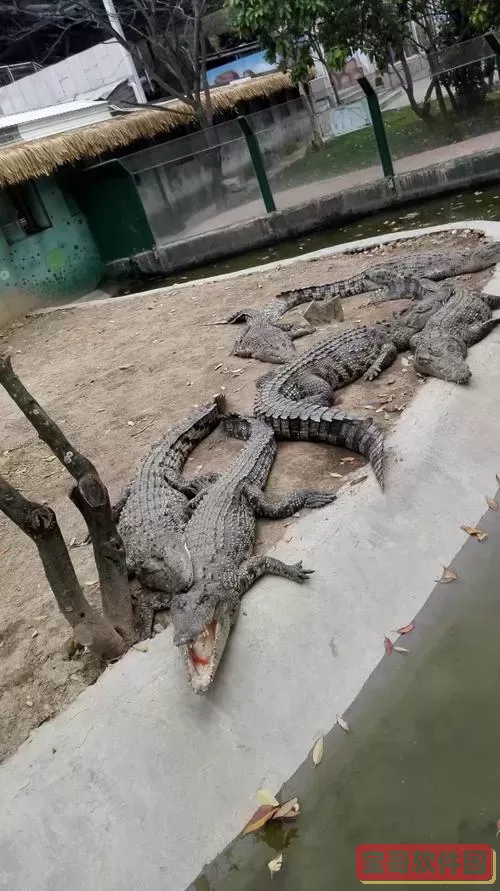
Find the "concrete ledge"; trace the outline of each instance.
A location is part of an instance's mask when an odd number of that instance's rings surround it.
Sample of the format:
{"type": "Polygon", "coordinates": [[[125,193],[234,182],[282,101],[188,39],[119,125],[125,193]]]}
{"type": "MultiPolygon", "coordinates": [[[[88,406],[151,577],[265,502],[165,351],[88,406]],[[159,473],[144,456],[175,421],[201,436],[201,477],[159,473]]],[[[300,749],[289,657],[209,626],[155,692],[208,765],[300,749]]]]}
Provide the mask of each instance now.
{"type": "Polygon", "coordinates": [[[500,149],[493,150],[469,155],[419,169],[364,185],[253,219],[225,229],[220,229],[162,246],[158,246],[152,250],[108,263],[105,272],[109,279],[155,276],[173,273],[264,247],[317,230],[341,225],[369,214],[460,189],[498,181],[500,177],[500,149]]]}
{"type": "MultiPolygon", "coordinates": [[[[188,688],[169,630],[150,642],[146,653],[131,651],[53,721],[39,728],[17,753],[0,766],[0,890],[5,891],[91,891],[180,891],[241,829],[252,810],[256,787],[278,789],[307,755],[315,738],[329,729],[338,715],[345,711],[383,655],[383,633],[410,621],[426,600],[443,565],[448,565],[465,539],[461,523],[475,524],[484,511],[484,492],[494,491],[498,460],[498,391],[500,387],[500,332],[499,327],[469,354],[473,377],[467,388],[431,379],[403,415],[388,443],[387,490],[382,494],[372,476],[356,487],[345,486],[336,503],[297,522],[288,541],[282,542],[275,553],[289,562],[300,559],[317,570],[305,590],[276,578],[264,578],[247,595],[214,689],[206,699],[198,699],[188,688]]],[[[492,236],[500,238],[500,223],[470,223],[492,236]]],[[[493,278],[486,286],[491,293],[500,293],[500,282],[493,278]]]]}

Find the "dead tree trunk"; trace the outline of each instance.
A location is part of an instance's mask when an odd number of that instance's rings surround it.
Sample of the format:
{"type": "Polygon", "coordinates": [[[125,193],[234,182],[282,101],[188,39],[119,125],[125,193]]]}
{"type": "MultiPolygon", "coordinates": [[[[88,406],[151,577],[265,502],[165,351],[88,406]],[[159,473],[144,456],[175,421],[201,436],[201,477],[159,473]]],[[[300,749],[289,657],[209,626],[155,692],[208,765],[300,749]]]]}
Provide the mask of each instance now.
{"type": "Polygon", "coordinates": [[[0,474],[0,510],[34,541],[38,550],[46,575],[62,615],[72,627],[76,641],[101,657],[107,659],[114,659],[120,656],[125,648],[124,641],[107,620],[92,608],[83,594],[53,510],[48,507],[29,501],[5,479],[0,474]]]}
{"type": "Polygon", "coordinates": [[[71,498],[82,514],[87,524],[93,547],[95,561],[98,573],[104,614],[126,643],[131,643],[135,638],[134,620],[129,588],[124,545],[114,522],[108,493],[94,465],[84,456],[74,449],[63,433],[24,386],[13,370],[9,355],[0,356],[0,382],[36,430],[39,436],[49,447],[78,483],[71,493],[71,498]]]}

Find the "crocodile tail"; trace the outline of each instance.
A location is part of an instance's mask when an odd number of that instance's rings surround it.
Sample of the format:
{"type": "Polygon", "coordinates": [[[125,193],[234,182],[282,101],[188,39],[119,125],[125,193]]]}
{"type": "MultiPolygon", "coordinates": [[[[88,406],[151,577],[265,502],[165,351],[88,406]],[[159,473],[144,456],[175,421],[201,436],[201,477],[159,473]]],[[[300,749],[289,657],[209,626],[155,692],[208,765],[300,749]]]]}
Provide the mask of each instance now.
{"type": "Polygon", "coordinates": [[[226,413],[222,419],[225,433],[232,438],[244,440],[249,440],[256,427],[261,427],[263,423],[262,419],[258,419],[253,417],[245,417],[235,413],[226,413]]]}
{"type": "Polygon", "coordinates": [[[275,410],[266,410],[264,400],[258,398],[256,402],[256,414],[272,426],[278,438],[282,439],[323,442],[346,448],[364,455],[369,459],[381,488],[384,488],[383,467],[384,443],[382,432],[371,418],[367,419],[320,405],[309,400],[295,401],[287,399],[279,399],[275,410]]]}

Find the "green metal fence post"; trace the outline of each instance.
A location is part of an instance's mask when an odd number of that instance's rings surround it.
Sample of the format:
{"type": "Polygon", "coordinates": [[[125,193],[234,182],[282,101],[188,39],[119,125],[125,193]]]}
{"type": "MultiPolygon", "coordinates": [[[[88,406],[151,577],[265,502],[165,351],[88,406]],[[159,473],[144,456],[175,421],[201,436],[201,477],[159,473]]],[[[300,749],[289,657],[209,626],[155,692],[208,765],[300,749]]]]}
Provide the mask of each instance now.
{"type": "Polygon", "coordinates": [[[494,52],[496,56],[496,62],[500,74],[500,43],[496,36],[494,32],[489,32],[484,35],[485,39],[491,48],[494,52]]]}
{"type": "Polygon", "coordinates": [[[250,156],[264,203],[268,213],[276,211],[276,207],[264,164],[259,144],[257,139],[247,119],[243,116],[238,116],[237,120],[241,130],[246,140],[250,156]]]}
{"type": "Polygon", "coordinates": [[[366,96],[368,104],[378,150],[384,174],[387,177],[394,177],[394,170],[385,128],[377,96],[375,91],[366,77],[359,77],[358,82],[366,96]]]}

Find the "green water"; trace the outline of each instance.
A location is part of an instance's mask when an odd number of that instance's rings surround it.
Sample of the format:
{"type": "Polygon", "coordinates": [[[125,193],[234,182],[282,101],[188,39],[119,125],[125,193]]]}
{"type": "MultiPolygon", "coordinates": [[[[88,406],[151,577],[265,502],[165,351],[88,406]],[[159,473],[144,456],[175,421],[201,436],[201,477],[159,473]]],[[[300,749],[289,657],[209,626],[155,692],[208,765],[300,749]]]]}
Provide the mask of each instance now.
{"type": "Polygon", "coordinates": [[[410,204],[396,210],[373,214],[341,227],[326,229],[301,238],[284,242],[261,250],[253,251],[212,264],[196,268],[182,275],[162,276],[131,283],[125,288],[121,289],[120,293],[139,291],[147,287],[157,287],[224,274],[271,262],[294,257],[302,252],[306,253],[367,237],[428,226],[472,219],[500,220],[500,184],[488,188],[462,192],[415,204],[410,204]]]}
{"type": "Polygon", "coordinates": [[[497,770],[500,757],[500,516],[492,511],[479,523],[490,535],[484,543],[468,540],[452,564],[460,580],[449,585],[438,585],[418,617],[416,630],[400,642],[411,651],[407,657],[394,653],[381,662],[346,715],[352,730],[348,735],[336,726],[325,739],[325,757],[315,769],[309,759],[286,784],[281,799],[298,795],[302,812],[296,822],[236,841],[190,885],[190,891],[261,891],[266,888],[287,891],[348,891],[361,887],[355,876],[355,848],[362,843],[486,843],[498,849],[495,822],[500,816],[500,781],[497,770]],[[283,870],[271,879],[266,863],[284,850],[283,870]]]}

